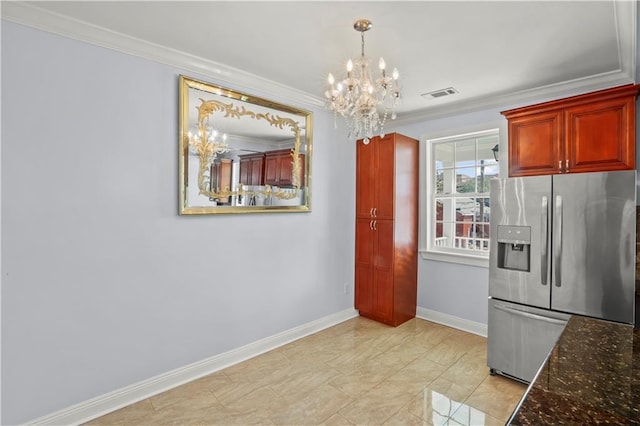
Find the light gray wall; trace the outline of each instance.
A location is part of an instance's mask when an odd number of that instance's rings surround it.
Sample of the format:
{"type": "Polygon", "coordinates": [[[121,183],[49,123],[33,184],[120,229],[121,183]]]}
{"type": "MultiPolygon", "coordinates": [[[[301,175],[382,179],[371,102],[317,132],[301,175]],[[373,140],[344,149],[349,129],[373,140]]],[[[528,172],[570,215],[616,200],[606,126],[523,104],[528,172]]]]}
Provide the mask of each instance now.
{"type": "MultiPolygon", "coordinates": [[[[333,129],[333,115],[315,109],[312,213],[178,217],[178,97],[178,69],[3,21],[2,35],[2,424],[20,423],[275,334],[353,306],[353,292],[345,296],[342,283],[353,283],[354,231],[355,146],[333,129]]],[[[277,93],[253,93],[279,102],[277,93]]],[[[189,75],[215,83],[211,78],[189,75]]]]}

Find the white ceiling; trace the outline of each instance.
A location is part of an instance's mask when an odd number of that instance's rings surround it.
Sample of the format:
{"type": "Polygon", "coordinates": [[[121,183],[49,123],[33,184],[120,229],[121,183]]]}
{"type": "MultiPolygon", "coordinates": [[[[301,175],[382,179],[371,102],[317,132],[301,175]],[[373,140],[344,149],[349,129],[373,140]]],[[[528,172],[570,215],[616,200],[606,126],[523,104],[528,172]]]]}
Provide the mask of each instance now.
{"type": "Polygon", "coordinates": [[[202,73],[221,77],[239,71],[271,81],[275,86],[293,90],[315,104],[322,102],[328,72],[338,73],[349,58],[360,54],[360,34],[351,27],[356,19],[367,18],[373,22],[373,28],[365,34],[366,54],[376,60],[382,55],[390,68],[399,68],[403,97],[398,118],[427,117],[537,99],[553,98],[634,82],[636,70],[636,2],[627,0],[604,0],[600,1],[492,1],[356,1],[311,1],[283,2],[209,1],[187,2],[160,1],[130,2],[126,1],[2,2],[3,18],[137,54],[143,49],[187,54],[194,62],[203,61],[202,73]],[[421,94],[453,86],[460,93],[439,99],[425,99],[421,94]],[[100,33],[101,40],[90,40],[100,33]]]}

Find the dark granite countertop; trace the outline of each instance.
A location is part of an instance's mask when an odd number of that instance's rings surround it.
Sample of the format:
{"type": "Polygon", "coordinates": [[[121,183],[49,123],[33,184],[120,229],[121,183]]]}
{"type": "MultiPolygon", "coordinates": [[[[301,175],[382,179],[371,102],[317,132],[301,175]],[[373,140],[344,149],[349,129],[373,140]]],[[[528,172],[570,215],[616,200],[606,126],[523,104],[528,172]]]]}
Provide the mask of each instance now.
{"type": "Polygon", "coordinates": [[[568,425],[613,424],[627,425],[640,424],[640,326],[625,325],[596,319],[572,316],[567,324],[564,331],[534,380],[529,387],[508,423],[515,425],[568,425]]]}

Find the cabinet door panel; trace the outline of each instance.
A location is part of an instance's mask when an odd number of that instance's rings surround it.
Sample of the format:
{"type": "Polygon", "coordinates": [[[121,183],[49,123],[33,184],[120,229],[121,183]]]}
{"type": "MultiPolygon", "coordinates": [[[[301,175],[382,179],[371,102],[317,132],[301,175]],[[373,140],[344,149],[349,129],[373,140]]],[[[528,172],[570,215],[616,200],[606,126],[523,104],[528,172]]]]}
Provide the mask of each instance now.
{"type": "Polygon", "coordinates": [[[245,184],[243,185],[248,185],[250,181],[251,171],[251,161],[247,159],[241,159],[240,162],[240,178],[239,176],[240,183],[245,184]]]}
{"type": "Polygon", "coordinates": [[[377,183],[376,206],[375,217],[381,219],[394,219],[394,205],[395,195],[394,191],[395,185],[395,135],[388,135],[384,138],[375,140],[377,147],[377,154],[378,158],[375,172],[377,183]]]}
{"type": "Polygon", "coordinates": [[[356,265],[355,270],[355,278],[356,282],[355,291],[355,301],[354,299],[355,308],[363,314],[373,312],[373,270],[371,267],[360,265],[356,265]]]}
{"type": "Polygon", "coordinates": [[[292,165],[292,157],[290,153],[285,154],[280,157],[280,164],[279,162],[280,169],[279,180],[278,178],[279,185],[292,185],[292,170],[293,172],[292,165]]]}
{"type": "Polygon", "coordinates": [[[374,225],[376,237],[375,236],[374,264],[375,268],[383,271],[391,270],[394,260],[394,222],[391,220],[375,220],[374,225]]]}
{"type": "Polygon", "coordinates": [[[376,269],[374,276],[373,309],[375,315],[382,318],[387,321],[392,321],[394,312],[393,275],[392,271],[381,271],[376,269]]]}
{"type": "Polygon", "coordinates": [[[373,219],[357,219],[356,224],[356,247],[355,260],[356,264],[360,264],[373,266],[373,262],[375,246],[375,234],[373,230],[373,219]]]}
{"type": "Polygon", "coordinates": [[[355,308],[365,312],[372,312],[373,306],[373,261],[375,245],[375,233],[372,229],[372,219],[358,219],[356,222],[356,233],[355,274],[355,308]]]}
{"type": "Polygon", "coordinates": [[[279,171],[280,167],[280,156],[266,156],[265,161],[265,177],[264,182],[268,185],[277,185],[279,181],[279,177],[280,175],[279,171]]]}
{"type": "Polygon", "coordinates": [[[567,109],[565,113],[565,133],[567,156],[570,172],[581,172],[634,169],[635,163],[634,135],[629,135],[629,124],[635,118],[631,116],[633,109],[632,99],[618,99],[591,105],[584,105],[567,109]]]}
{"type": "Polygon", "coordinates": [[[562,146],[557,142],[561,139],[562,111],[553,111],[509,120],[509,175],[513,177],[518,176],[527,176],[545,174],[554,174],[560,172],[559,165],[563,157],[562,146]]]}
{"type": "Polygon", "coordinates": [[[262,158],[258,159],[251,159],[251,174],[250,185],[264,185],[263,174],[264,162],[262,158]]]}
{"type": "Polygon", "coordinates": [[[374,225],[375,242],[374,257],[374,309],[376,314],[390,321],[392,320],[394,303],[394,272],[393,268],[394,262],[394,224],[393,220],[375,220],[374,225]]]}
{"type": "Polygon", "coordinates": [[[373,209],[376,203],[375,198],[375,192],[376,152],[375,141],[367,145],[363,144],[361,140],[358,140],[357,145],[356,172],[357,183],[356,212],[356,216],[363,218],[371,218],[373,209]]]}

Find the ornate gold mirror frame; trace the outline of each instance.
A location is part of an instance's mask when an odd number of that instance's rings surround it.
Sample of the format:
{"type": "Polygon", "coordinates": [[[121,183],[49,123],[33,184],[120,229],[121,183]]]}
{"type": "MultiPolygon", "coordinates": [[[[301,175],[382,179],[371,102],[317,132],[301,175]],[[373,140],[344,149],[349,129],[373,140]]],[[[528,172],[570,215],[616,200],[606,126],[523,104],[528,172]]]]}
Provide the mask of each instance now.
{"type": "Polygon", "coordinates": [[[310,212],[310,194],[312,143],[312,112],[284,105],[186,77],[180,76],[180,150],[179,168],[180,190],[180,214],[201,214],[275,212],[310,212]]]}

